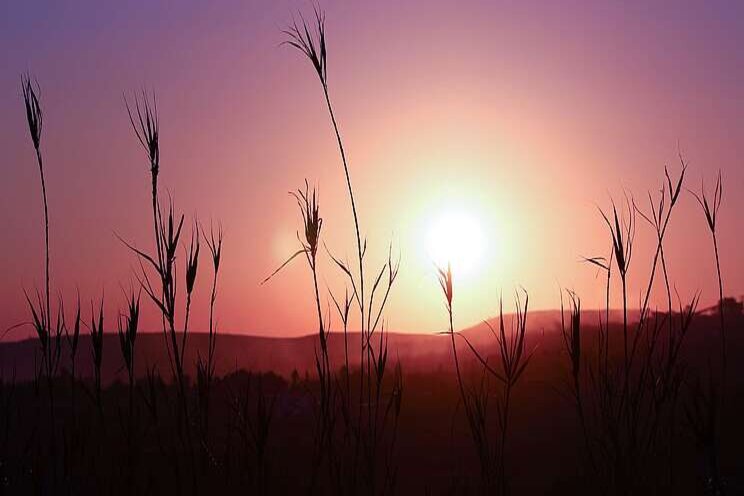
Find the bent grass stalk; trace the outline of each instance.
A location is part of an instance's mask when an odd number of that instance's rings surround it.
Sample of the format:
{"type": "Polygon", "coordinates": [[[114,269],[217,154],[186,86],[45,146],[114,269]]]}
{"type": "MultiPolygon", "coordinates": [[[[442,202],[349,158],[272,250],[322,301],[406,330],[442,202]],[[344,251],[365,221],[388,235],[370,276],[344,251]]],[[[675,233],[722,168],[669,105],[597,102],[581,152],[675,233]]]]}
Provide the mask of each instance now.
{"type": "MultiPolygon", "coordinates": [[[[22,91],[26,113],[27,122],[31,139],[35,150],[40,177],[44,214],[45,250],[45,293],[44,304],[45,312],[38,312],[46,316],[46,327],[50,325],[51,316],[50,305],[50,260],[49,237],[49,220],[47,196],[42,154],[40,146],[43,126],[43,114],[39,99],[39,83],[33,84],[29,75],[24,75],[21,79],[22,91]]],[[[52,365],[47,362],[47,369],[52,365]]]]}

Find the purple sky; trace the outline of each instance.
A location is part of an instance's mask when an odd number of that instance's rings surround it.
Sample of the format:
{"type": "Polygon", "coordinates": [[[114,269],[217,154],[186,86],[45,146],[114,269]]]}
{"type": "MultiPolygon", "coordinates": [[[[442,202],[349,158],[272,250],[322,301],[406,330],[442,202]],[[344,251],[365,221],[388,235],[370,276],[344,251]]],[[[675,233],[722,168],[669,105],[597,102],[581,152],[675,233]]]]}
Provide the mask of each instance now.
{"type": "MultiPolygon", "coordinates": [[[[677,142],[690,162],[687,187],[698,189],[702,178],[711,186],[719,168],[724,176],[724,197],[719,230],[726,293],[744,294],[744,261],[741,256],[744,171],[744,5],[740,2],[679,2],[675,6],[589,2],[322,2],[327,14],[330,88],[346,143],[372,259],[385,255],[390,239],[401,250],[404,261],[388,314],[390,328],[432,332],[446,323],[436,278],[423,248],[424,228],[438,213],[464,208],[475,215],[490,235],[486,258],[475,275],[457,287],[459,325],[466,325],[495,314],[499,289],[507,296],[518,283],[530,291],[533,308],[557,308],[559,285],[576,288],[589,307],[601,304],[603,292],[595,271],[578,262],[583,255],[607,255],[608,239],[596,208],[626,189],[640,199],[661,185],[664,164],[677,173],[677,142]]],[[[309,2],[6,2],[0,5],[0,227],[0,330],[28,319],[22,291],[40,286],[43,276],[43,225],[38,176],[20,95],[20,75],[28,70],[39,80],[45,119],[43,142],[51,216],[52,286],[71,306],[77,288],[85,304],[105,291],[111,320],[123,301],[121,288],[133,285],[136,262],[113,234],[150,248],[148,168],[126,116],[122,93],[146,88],[157,93],[162,131],[162,184],[186,215],[221,221],[227,234],[218,308],[222,330],[291,336],[313,331],[314,317],[307,267],[298,261],[265,287],[258,283],[296,249],[293,238],[299,217],[287,192],[308,179],[320,187],[326,243],[339,255],[354,255],[353,232],[341,167],[318,83],[308,63],[282,43],[281,30],[297,11],[312,12],[309,2]]],[[[714,303],[717,289],[710,241],[701,211],[687,192],[670,227],[667,251],[671,275],[684,299],[700,289],[704,306],[714,303]]],[[[650,266],[653,233],[639,222],[638,245],[631,273],[631,301],[637,301],[650,266]]],[[[204,259],[195,306],[195,328],[206,327],[208,266],[204,259]]],[[[325,258],[321,263],[323,284],[338,290],[338,273],[325,258]]],[[[148,307],[147,325],[155,325],[148,307]]]]}

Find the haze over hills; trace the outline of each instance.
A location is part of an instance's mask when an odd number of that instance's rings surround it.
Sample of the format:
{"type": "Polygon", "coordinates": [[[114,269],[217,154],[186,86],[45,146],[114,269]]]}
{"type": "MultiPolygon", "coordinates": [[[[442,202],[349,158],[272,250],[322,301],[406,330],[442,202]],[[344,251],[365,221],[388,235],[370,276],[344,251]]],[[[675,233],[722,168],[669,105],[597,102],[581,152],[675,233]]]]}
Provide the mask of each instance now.
{"type": "MultiPolygon", "coordinates": [[[[239,334],[218,334],[216,375],[224,375],[242,369],[255,372],[273,372],[289,379],[294,371],[303,376],[307,373],[314,376],[315,367],[314,348],[317,344],[317,335],[311,334],[301,337],[263,337],[239,334]]],[[[386,332],[385,338],[389,340],[389,360],[401,362],[407,372],[422,372],[451,367],[451,342],[448,336],[436,333],[426,334],[402,332],[386,332]]],[[[38,348],[37,339],[26,339],[21,341],[0,343],[0,374],[8,379],[14,376],[19,382],[33,379],[35,358],[38,348]]],[[[539,353],[560,351],[560,310],[530,311],[527,318],[528,346],[537,348],[539,353]]],[[[136,371],[138,376],[143,376],[148,368],[156,367],[165,378],[170,375],[168,356],[161,333],[143,332],[137,338],[136,371]]],[[[126,378],[117,333],[107,332],[104,339],[103,378],[107,382],[126,378]]],[[[495,339],[485,322],[460,331],[480,350],[487,355],[494,351],[495,339]]],[[[203,353],[207,345],[207,334],[200,332],[190,332],[184,360],[188,375],[193,375],[198,353],[203,353]]],[[[76,363],[76,374],[85,377],[93,376],[90,335],[82,332],[76,363]]],[[[333,332],[329,341],[330,359],[334,367],[341,367],[345,360],[344,338],[342,332],[333,332]]],[[[583,310],[582,321],[587,336],[596,334],[599,310],[583,310]]],[[[358,366],[359,333],[351,332],[347,335],[349,346],[349,362],[352,367],[358,366]]],[[[70,370],[69,348],[63,336],[61,368],[70,370]]],[[[621,310],[611,310],[610,321],[617,323],[622,320],[621,310]]],[[[512,324],[514,314],[504,314],[504,322],[508,331],[512,324]]],[[[498,329],[498,316],[488,320],[494,329],[498,329]]],[[[633,322],[637,320],[638,311],[631,311],[628,318],[633,322]]],[[[461,340],[458,346],[466,346],[461,340]]],[[[377,332],[374,339],[381,337],[377,332]]]]}

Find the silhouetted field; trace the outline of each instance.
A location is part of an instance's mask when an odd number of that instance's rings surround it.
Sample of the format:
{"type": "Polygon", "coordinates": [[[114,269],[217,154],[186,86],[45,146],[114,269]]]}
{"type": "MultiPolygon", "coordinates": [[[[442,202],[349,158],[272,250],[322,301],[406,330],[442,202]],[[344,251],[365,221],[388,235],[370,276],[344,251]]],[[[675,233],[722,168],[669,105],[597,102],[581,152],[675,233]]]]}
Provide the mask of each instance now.
{"type": "MultiPolygon", "coordinates": [[[[116,373],[125,367],[112,336],[105,340],[113,355],[104,360],[107,372],[100,410],[96,405],[91,372],[82,365],[89,361],[83,343],[78,366],[79,378],[73,383],[66,363],[53,386],[56,391],[54,427],[45,424],[47,402],[39,390],[43,385],[30,381],[12,383],[6,371],[2,390],[3,426],[1,451],[3,490],[8,494],[50,493],[63,486],[69,494],[127,493],[133,490],[155,494],[184,492],[191,487],[189,454],[177,431],[176,385],[141,370],[137,383],[131,427],[125,376],[116,373]],[[46,441],[52,428],[58,433],[54,448],[46,441]],[[127,454],[129,442],[136,446],[135,454],[127,454]]],[[[209,450],[194,456],[200,492],[286,494],[306,491],[312,465],[318,382],[305,356],[312,356],[318,338],[282,339],[222,336],[219,350],[241,349],[245,360],[232,364],[233,370],[215,379],[209,436],[209,450]],[[256,357],[270,348],[279,349],[282,376],[266,370],[256,373],[247,372],[256,357]],[[298,365],[296,374],[290,371],[293,363],[298,365]]],[[[396,494],[478,493],[478,464],[464,418],[445,336],[400,335],[404,390],[396,453],[390,462],[397,467],[396,494]],[[414,366],[405,366],[409,355],[414,366]]],[[[528,333],[529,346],[537,346],[534,358],[514,399],[507,468],[513,494],[583,494],[590,486],[581,464],[582,442],[570,395],[570,369],[559,328],[555,325],[528,333]]],[[[744,435],[738,414],[744,407],[744,369],[739,361],[735,362],[727,415],[722,422],[721,468],[732,495],[743,485],[744,462],[738,454],[744,435]]],[[[699,494],[705,491],[701,452],[692,435],[681,432],[674,442],[674,486],[662,488],[674,494],[699,494]]],[[[709,336],[717,317],[698,315],[682,352],[692,374],[706,365],[703,356],[716,348],[709,336]]],[[[28,361],[36,341],[0,345],[4,365],[10,355],[28,361]]],[[[471,358],[462,363],[466,384],[477,385],[483,376],[477,361],[471,358]]],[[[162,349],[161,335],[145,336],[140,347],[143,357],[160,358],[154,349],[162,349]]],[[[741,333],[732,331],[731,356],[741,356],[744,349],[741,333]]],[[[731,330],[743,331],[744,315],[730,314],[731,330]]],[[[189,402],[197,409],[197,392],[188,379],[189,402]]],[[[598,327],[587,324],[584,330],[589,347],[598,327]]],[[[193,335],[192,348],[206,347],[206,336],[193,335]]],[[[663,471],[667,463],[659,452],[659,465],[648,469],[663,471]]],[[[331,492],[330,482],[318,486],[318,492],[331,492]]],[[[619,337],[622,329],[616,323],[610,332],[619,337]]],[[[396,340],[391,338],[391,352],[396,353],[396,340]]],[[[199,445],[199,436],[194,431],[193,445],[199,445]]],[[[228,363],[220,363],[220,370],[230,370],[228,363]]],[[[486,354],[497,353],[495,349],[483,348],[486,354]]],[[[332,356],[342,356],[337,348],[332,356]]],[[[483,330],[469,330],[474,335],[483,330]]]]}

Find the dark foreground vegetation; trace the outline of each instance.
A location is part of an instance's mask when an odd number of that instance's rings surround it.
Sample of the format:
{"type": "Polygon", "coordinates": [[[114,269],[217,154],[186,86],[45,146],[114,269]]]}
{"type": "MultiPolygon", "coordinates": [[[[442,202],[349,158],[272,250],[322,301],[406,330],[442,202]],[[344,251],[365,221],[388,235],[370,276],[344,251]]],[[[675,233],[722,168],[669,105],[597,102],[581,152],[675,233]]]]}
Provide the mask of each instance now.
{"type": "Polygon", "coordinates": [[[687,165],[682,156],[676,174],[665,168],[660,189],[638,204],[631,195],[599,212],[608,232],[607,255],[585,258],[588,267],[599,271],[606,293],[605,309],[582,312],[580,295],[568,289],[560,292],[560,311],[549,325],[533,325],[527,290],[516,291],[513,306],[498,299],[500,314],[479,329],[457,332],[457,277],[449,266],[437,268],[447,317],[440,336],[407,338],[431,344],[431,354],[414,358],[396,347],[404,341],[387,330],[384,311],[399,272],[399,257],[389,244],[382,266],[371,266],[367,251],[379,246],[367,240],[357,209],[350,169],[330,96],[324,17],[318,10],[310,26],[302,18],[285,32],[288,44],[308,59],[319,81],[338,147],[353,221],[357,257],[349,263],[324,244],[320,198],[308,182],[292,194],[301,214],[298,250],[264,282],[269,283],[292,260],[305,260],[317,314],[317,333],[298,350],[310,364],[284,377],[245,362],[228,371],[221,356],[226,339],[215,326],[223,238],[221,228],[186,222],[171,201],[161,204],[159,112],[153,95],[125,99],[129,120],[146,156],[152,202],[152,248],[120,238],[138,264],[137,287],[125,292],[115,323],[104,320],[106,302],[102,297],[89,306],[52,301],[50,229],[42,147],[43,116],[38,87],[28,76],[21,81],[26,118],[40,176],[45,238],[44,289],[27,296],[30,324],[36,332],[33,357],[22,360],[4,350],[0,386],[0,491],[4,494],[433,494],[741,494],[744,465],[737,453],[744,441],[742,384],[743,318],[741,303],[725,297],[717,234],[723,188],[720,173],[712,191],[685,189],[687,165]],[[676,205],[684,199],[701,205],[701,233],[710,236],[718,286],[717,306],[699,309],[700,293],[677,294],[665,256],[665,235],[676,205]],[[154,305],[163,324],[157,335],[164,359],[151,362],[143,353],[139,319],[141,304],[154,305]],[[209,331],[196,337],[189,328],[196,277],[210,278],[209,331]],[[327,258],[346,283],[340,292],[320,290],[318,259],[327,258]],[[640,265],[633,244],[639,225],[653,232],[656,245],[640,265]],[[639,306],[631,312],[628,298],[640,294],[639,306]],[[611,314],[610,301],[622,300],[622,307],[611,314]],[[29,369],[33,372],[19,377],[17,365],[29,369]]]}
{"type": "MultiPolygon", "coordinates": [[[[326,470],[313,464],[319,383],[302,370],[284,377],[267,372],[250,373],[242,369],[215,379],[206,430],[200,428],[199,392],[192,379],[187,380],[192,422],[188,442],[178,434],[178,390],[172,382],[140,366],[131,413],[126,378],[113,375],[124,364],[113,338],[104,360],[112,363],[98,406],[92,374],[73,381],[68,361],[53,382],[55,406],[53,423],[49,421],[49,406],[43,382],[13,382],[7,373],[0,392],[3,421],[0,442],[3,494],[180,494],[200,493],[233,494],[282,494],[307,493],[313,470],[322,470],[316,493],[341,494],[326,470]],[[195,449],[193,460],[187,447],[190,442],[195,449]]],[[[572,395],[573,379],[557,321],[543,332],[531,327],[526,344],[538,347],[512,400],[505,472],[511,494],[593,494],[608,481],[599,479],[601,473],[586,466],[587,449],[572,395]]],[[[405,392],[401,403],[397,443],[393,454],[379,459],[395,469],[396,479],[392,494],[481,494],[479,457],[474,449],[450,357],[446,353],[447,336],[440,336],[435,344],[427,336],[414,336],[428,352],[425,359],[411,358],[415,365],[403,377],[405,392]]],[[[673,437],[660,437],[649,449],[636,470],[637,485],[632,494],[705,494],[708,477],[706,447],[691,423],[695,382],[683,384],[673,437]]],[[[744,405],[744,370],[739,360],[732,367],[732,381],[725,413],[720,420],[719,472],[728,494],[740,494],[744,480],[744,460],[739,455],[744,433],[740,420],[744,405]]],[[[716,351],[710,339],[718,319],[716,315],[698,315],[689,330],[682,359],[688,366],[686,382],[707,368],[705,355],[716,351]]],[[[483,373],[478,360],[465,355],[466,345],[461,345],[464,381],[473,388],[482,385],[483,373]]],[[[588,404],[596,399],[587,396],[587,428],[598,447],[604,431],[603,420],[588,404]]],[[[581,326],[588,350],[597,345],[598,329],[595,323],[581,326]]],[[[733,332],[730,345],[731,356],[743,356],[744,340],[733,332]]],[[[732,329],[742,330],[744,314],[729,313],[732,329]]],[[[475,342],[489,339],[480,328],[466,332],[475,342]]],[[[487,424],[498,428],[496,398],[487,424]]],[[[88,358],[88,343],[82,344],[79,369],[88,358]]],[[[621,323],[613,324],[610,332],[621,343],[621,323]]],[[[334,356],[341,356],[341,339],[332,344],[334,356]]],[[[195,345],[204,348],[206,337],[194,334],[195,345]]],[[[302,341],[306,353],[312,354],[312,340],[302,341]]],[[[483,352],[494,357],[498,350],[486,345],[483,352]]],[[[153,344],[162,336],[142,336],[153,344]]],[[[351,373],[352,382],[359,379],[358,371],[351,373]]],[[[610,488],[600,492],[618,494],[610,488]]]]}

